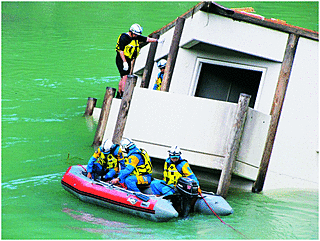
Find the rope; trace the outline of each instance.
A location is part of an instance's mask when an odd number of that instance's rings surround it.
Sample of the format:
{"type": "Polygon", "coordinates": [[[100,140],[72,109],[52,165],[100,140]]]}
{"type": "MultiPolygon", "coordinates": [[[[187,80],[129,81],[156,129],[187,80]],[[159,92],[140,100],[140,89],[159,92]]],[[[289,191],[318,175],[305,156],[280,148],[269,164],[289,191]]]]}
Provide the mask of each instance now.
{"type": "Polygon", "coordinates": [[[235,231],[239,233],[241,235],[247,239],[248,239],[246,236],[239,231],[234,228],[230,225],[224,222],[217,214],[210,206],[205,199],[202,194],[203,193],[199,193],[200,195],[203,199],[206,204],[216,217],[224,224],[231,228],[235,231]]]}
{"type": "Polygon", "coordinates": [[[83,166],[80,164],[77,165],[80,166],[84,169],[85,173],[87,171],[84,166],[83,166]]]}

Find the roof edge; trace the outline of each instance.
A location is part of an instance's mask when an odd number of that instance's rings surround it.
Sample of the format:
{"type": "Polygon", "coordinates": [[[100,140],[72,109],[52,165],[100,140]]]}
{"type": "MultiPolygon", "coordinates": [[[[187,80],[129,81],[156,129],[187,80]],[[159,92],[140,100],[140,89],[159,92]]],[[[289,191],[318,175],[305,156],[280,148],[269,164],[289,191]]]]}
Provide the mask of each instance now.
{"type": "Polygon", "coordinates": [[[255,16],[251,14],[247,14],[243,12],[239,12],[222,6],[212,1],[204,1],[199,3],[185,13],[180,16],[176,19],[160,29],[155,31],[148,35],[150,37],[157,35],[160,35],[166,32],[175,26],[178,18],[188,18],[194,16],[192,15],[198,11],[201,11],[218,15],[230,18],[236,21],[241,21],[253,24],[283,32],[295,34],[309,39],[319,41],[319,33],[315,31],[295,26],[280,22],[276,22],[271,19],[267,19],[255,16]]]}

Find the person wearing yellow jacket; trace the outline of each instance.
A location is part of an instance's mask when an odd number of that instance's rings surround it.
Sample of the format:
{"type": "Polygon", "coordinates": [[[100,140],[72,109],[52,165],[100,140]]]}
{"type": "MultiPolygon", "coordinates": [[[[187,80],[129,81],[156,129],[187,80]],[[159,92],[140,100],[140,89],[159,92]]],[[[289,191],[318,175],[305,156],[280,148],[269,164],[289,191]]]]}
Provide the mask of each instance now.
{"type": "MultiPolygon", "coordinates": [[[[192,171],[187,161],[181,158],[181,152],[179,146],[172,146],[169,150],[169,158],[167,158],[164,165],[163,180],[158,180],[156,179],[152,181],[150,186],[152,191],[155,195],[171,195],[175,193],[175,187],[180,177],[187,177],[193,179],[199,186],[199,181],[195,175],[192,171]]],[[[200,192],[200,187],[199,190],[200,192]]]]}
{"type": "Polygon", "coordinates": [[[125,184],[128,190],[131,190],[136,192],[140,192],[138,186],[142,184],[147,185],[151,183],[152,166],[150,158],[146,152],[146,151],[142,149],[138,149],[131,139],[127,138],[123,138],[120,143],[122,150],[127,153],[126,162],[126,168],[121,170],[117,178],[112,179],[110,183],[115,184],[121,183],[119,184],[121,185],[125,184]]]}
{"type": "Polygon", "coordinates": [[[101,179],[110,179],[116,176],[117,173],[119,173],[119,164],[122,170],[125,168],[125,162],[124,157],[119,145],[113,143],[111,140],[107,139],[97,150],[88,161],[87,170],[87,177],[91,179],[97,179],[101,176],[101,179]]]}
{"type": "Polygon", "coordinates": [[[134,24],[130,27],[129,32],[120,34],[117,41],[116,48],[117,55],[116,56],[116,64],[121,77],[118,88],[118,92],[117,97],[122,97],[124,91],[127,75],[132,74],[133,67],[135,59],[138,57],[140,50],[139,42],[157,42],[157,39],[143,36],[142,35],[143,28],[138,24],[134,24]]]}

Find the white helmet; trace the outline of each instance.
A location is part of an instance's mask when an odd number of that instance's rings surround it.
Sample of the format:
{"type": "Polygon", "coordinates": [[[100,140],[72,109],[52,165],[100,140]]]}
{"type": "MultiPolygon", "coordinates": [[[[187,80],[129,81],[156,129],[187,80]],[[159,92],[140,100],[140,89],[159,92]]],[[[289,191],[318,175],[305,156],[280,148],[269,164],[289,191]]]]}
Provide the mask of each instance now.
{"type": "Polygon", "coordinates": [[[124,151],[128,152],[129,150],[134,148],[135,147],[136,147],[134,143],[133,143],[131,139],[127,138],[123,138],[120,142],[121,147],[124,151]]]}
{"type": "Polygon", "coordinates": [[[108,153],[113,145],[113,142],[109,139],[108,139],[101,145],[100,149],[101,151],[106,153],[107,151],[108,153]]]}
{"type": "Polygon", "coordinates": [[[138,24],[134,24],[130,27],[129,31],[131,31],[133,33],[137,35],[141,35],[143,30],[143,28],[138,24]]]}
{"type": "Polygon", "coordinates": [[[164,59],[160,59],[162,60],[158,61],[157,65],[159,69],[160,68],[165,68],[167,61],[164,59]]]}
{"type": "Polygon", "coordinates": [[[180,148],[179,147],[175,145],[176,146],[173,146],[168,150],[170,158],[177,157],[179,158],[181,154],[180,148]]]}

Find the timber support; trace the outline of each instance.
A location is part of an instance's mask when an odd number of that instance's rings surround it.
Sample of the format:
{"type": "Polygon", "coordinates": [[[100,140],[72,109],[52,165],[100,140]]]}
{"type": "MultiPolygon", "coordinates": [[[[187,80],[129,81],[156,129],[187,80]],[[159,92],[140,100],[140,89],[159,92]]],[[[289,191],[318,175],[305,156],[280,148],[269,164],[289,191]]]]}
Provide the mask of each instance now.
{"type": "MultiPolygon", "coordinates": [[[[155,56],[158,43],[159,42],[152,42],[150,46],[146,62],[144,70],[140,87],[143,88],[148,88],[150,81],[151,76],[153,67],[154,65],[154,58],[155,56]]],[[[160,35],[158,34],[153,34],[152,37],[158,39],[160,35]]]]}
{"type": "Polygon", "coordinates": [[[162,83],[161,86],[161,91],[165,91],[168,92],[169,90],[170,85],[174,68],[179,48],[179,45],[185,21],[185,18],[178,17],[176,21],[176,24],[169,52],[165,70],[162,83]]]}
{"type": "Polygon", "coordinates": [[[225,159],[224,164],[219,181],[217,192],[217,194],[225,198],[227,195],[231,181],[232,172],[238,153],[241,141],[244,126],[246,119],[249,104],[251,96],[246,94],[241,93],[239,98],[237,110],[236,110],[234,122],[229,136],[229,141],[227,145],[227,153],[225,159]]]}
{"type": "Polygon", "coordinates": [[[86,109],[84,115],[85,116],[92,116],[94,108],[95,108],[97,100],[96,98],[88,97],[88,99],[86,109]]]}
{"type": "Polygon", "coordinates": [[[106,92],[104,98],[103,104],[102,106],[100,115],[94,139],[92,146],[94,146],[96,147],[101,145],[105,131],[111,107],[112,101],[114,97],[116,90],[115,88],[107,87],[106,88],[106,92]]]}
{"type": "Polygon", "coordinates": [[[271,118],[264,150],[259,169],[258,173],[257,178],[252,188],[252,192],[258,193],[262,191],[270,159],[276,135],[278,125],[280,118],[282,108],[284,101],[289,80],[295,55],[298,42],[299,36],[294,34],[290,34],[288,38],[287,44],[284,57],[281,68],[275,93],[271,110],[270,114],[271,118]]]}
{"type": "Polygon", "coordinates": [[[133,75],[128,75],[126,82],[125,89],[120,106],[119,111],[113,136],[112,140],[114,144],[120,144],[121,139],[122,139],[125,126],[130,106],[133,94],[134,88],[136,86],[137,80],[137,76],[133,75]]]}

